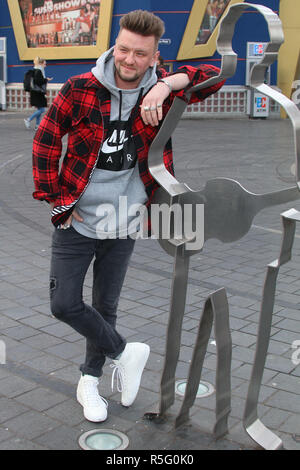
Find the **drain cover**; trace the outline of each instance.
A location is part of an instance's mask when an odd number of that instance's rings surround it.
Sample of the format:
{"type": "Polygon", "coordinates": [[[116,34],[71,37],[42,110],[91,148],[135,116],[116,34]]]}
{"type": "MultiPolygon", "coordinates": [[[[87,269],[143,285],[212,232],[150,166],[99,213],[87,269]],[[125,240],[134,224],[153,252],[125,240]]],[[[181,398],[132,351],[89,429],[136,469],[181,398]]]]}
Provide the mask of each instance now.
{"type": "Polygon", "coordinates": [[[95,429],[84,433],[80,437],[78,442],[80,447],[85,450],[122,450],[128,447],[129,441],[128,437],[124,434],[118,431],[109,429],[95,429]]]}
{"type": "MultiPolygon", "coordinates": [[[[210,382],[201,381],[199,385],[198,390],[196,396],[198,398],[203,398],[209,396],[213,394],[215,390],[212,384],[208,383],[210,382]]],[[[180,380],[175,383],[175,390],[178,395],[184,396],[186,388],[187,383],[186,380],[180,380]]]]}

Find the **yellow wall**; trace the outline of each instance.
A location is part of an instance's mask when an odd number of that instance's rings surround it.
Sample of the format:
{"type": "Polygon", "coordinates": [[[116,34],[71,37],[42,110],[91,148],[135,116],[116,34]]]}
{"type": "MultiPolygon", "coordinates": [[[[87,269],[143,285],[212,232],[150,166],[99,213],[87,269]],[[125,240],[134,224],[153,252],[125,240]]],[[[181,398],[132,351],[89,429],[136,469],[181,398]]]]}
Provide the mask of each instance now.
{"type": "Polygon", "coordinates": [[[300,0],[280,0],[280,8],[279,15],[283,25],[285,40],[280,49],[278,59],[278,86],[287,97],[291,98],[293,81],[300,78],[300,54],[299,56],[300,48],[300,0]]]}

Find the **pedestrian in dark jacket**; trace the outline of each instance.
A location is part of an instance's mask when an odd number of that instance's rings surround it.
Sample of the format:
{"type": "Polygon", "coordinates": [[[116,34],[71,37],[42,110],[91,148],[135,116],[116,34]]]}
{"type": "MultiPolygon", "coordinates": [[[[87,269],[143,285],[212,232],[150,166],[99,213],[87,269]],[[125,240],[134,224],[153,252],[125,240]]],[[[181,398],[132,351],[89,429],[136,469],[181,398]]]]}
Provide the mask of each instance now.
{"type": "MultiPolygon", "coordinates": [[[[33,141],[33,173],[35,184],[34,198],[49,202],[52,209],[52,221],[56,228],[53,236],[50,281],[51,311],[55,317],[65,322],[86,338],[86,358],[80,369],[82,373],[77,389],[77,399],[83,408],[85,418],[96,423],[107,419],[107,401],[98,394],[98,379],[102,374],[106,357],[113,359],[113,366],[118,378],[122,406],[130,406],[134,402],[139,389],[141,377],[149,355],[149,345],[137,342],[128,343],[116,330],[118,300],[134,246],[137,229],[132,209],[136,212],[149,204],[158,185],[148,170],[148,149],[159,131],[160,125],[176,97],[187,100],[184,90],[219,74],[219,68],[203,64],[199,67],[181,66],[176,73],[169,75],[162,69],[159,79],[156,70],[159,38],[164,34],[164,26],[161,19],[147,11],[138,10],[124,15],[120,21],[120,31],[114,47],[104,53],[90,72],[69,79],[62,88],[41,123],[33,141]],[[94,260],[92,306],[83,300],[83,283],[91,261],[94,260]],[[59,173],[59,162],[62,150],[62,137],[68,134],[67,151],[59,173]],[[129,210],[123,208],[125,200],[129,210]]],[[[220,89],[222,83],[192,93],[190,102],[200,101],[220,89]]],[[[167,171],[173,174],[172,149],[170,139],[162,155],[167,171]]]]}
{"type": "Polygon", "coordinates": [[[41,119],[42,114],[45,112],[47,106],[46,91],[47,82],[53,79],[51,78],[45,78],[45,72],[46,60],[37,56],[34,60],[33,79],[33,85],[37,88],[30,91],[30,102],[31,106],[38,108],[30,117],[24,120],[25,125],[27,129],[30,129],[30,122],[34,119],[36,119],[35,130],[37,130],[39,126],[41,119]],[[40,90],[37,89],[40,88],[40,90]]]}

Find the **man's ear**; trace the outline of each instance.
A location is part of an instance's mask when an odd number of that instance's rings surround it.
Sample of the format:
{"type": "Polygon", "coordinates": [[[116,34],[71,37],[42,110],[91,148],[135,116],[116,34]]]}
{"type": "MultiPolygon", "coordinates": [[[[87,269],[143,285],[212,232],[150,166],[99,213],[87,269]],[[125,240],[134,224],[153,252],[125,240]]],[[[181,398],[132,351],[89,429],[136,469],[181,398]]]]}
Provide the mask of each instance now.
{"type": "Polygon", "coordinates": [[[116,41],[113,47],[113,57],[115,57],[116,43],[116,41]]]}
{"type": "Polygon", "coordinates": [[[116,46],[119,36],[119,33],[115,40],[115,42],[113,48],[113,56],[115,56],[115,52],[116,46]]]}
{"type": "Polygon", "coordinates": [[[151,64],[152,68],[157,61],[160,54],[159,50],[158,52],[157,50],[153,57],[153,59],[151,64]]]}

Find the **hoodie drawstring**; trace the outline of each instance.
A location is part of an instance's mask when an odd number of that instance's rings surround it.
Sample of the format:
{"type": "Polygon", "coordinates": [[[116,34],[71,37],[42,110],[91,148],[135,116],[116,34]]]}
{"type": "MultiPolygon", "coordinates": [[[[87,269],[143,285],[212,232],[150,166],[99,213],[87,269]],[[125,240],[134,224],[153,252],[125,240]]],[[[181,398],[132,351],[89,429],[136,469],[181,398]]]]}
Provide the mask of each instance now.
{"type": "MultiPolygon", "coordinates": [[[[144,88],[142,87],[141,87],[137,101],[131,113],[131,115],[128,120],[128,127],[130,127],[130,131],[132,128],[132,124],[134,121],[137,115],[139,110],[139,106],[143,95],[144,88]]],[[[122,116],[122,107],[123,99],[122,90],[119,90],[119,117],[117,125],[117,150],[119,150],[118,146],[121,142],[120,136],[122,125],[121,126],[122,116]]]]}
{"type": "Polygon", "coordinates": [[[117,150],[119,150],[120,138],[120,130],[121,124],[122,106],[122,92],[123,91],[119,90],[119,117],[117,127],[117,150]]]}

